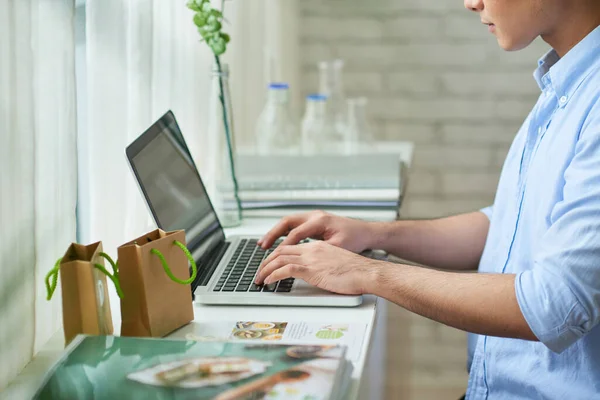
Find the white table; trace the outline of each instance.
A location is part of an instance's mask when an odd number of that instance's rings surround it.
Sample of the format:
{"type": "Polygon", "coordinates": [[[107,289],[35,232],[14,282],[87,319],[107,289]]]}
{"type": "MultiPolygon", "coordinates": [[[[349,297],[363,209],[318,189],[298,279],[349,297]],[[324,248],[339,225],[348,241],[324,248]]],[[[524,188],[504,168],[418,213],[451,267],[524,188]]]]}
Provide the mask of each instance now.
{"type": "MultiPolygon", "coordinates": [[[[269,307],[239,306],[209,306],[196,304],[194,308],[195,318],[192,324],[206,322],[250,320],[324,322],[333,324],[338,323],[359,323],[366,324],[367,328],[363,339],[362,350],[359,360],[354,365],[352,380],[347,399],[371,399],[376,400],[382,398],[381,383],[377,380],[384,375],[383,359],[380,355],[386,353],[380,346],[385,345],[385,340],[380,340],[385,327],[377,322],[385,323],[385,318],[376,318],[383,302],[373,296],[365,296],[363,303],[355,308],[269,307]],[[368,374],[364,374],[365,367],[369,363],[368,374]],[[372,354],[380,357],[367,357],[372,354]],[[374,341],[375,336],[379,339],[374,341]]],[[[0,399],[27,399],[32,397],[52,364],[58,359],[64,348],[64,334],[60,329],[11,384],[0,395],[0,399]]],[[[227,235],[236,234],[255,235],[265,233],[277,220],[255,219],[247,219],[242,227],[227,230],[227,235]]],[[[111,296],[111,307],[115,335],[120,332],[120,311],[118,298],[111,296]]],[[[184,337],[188,327],[174,333],[169,337],[184,337]]]]}

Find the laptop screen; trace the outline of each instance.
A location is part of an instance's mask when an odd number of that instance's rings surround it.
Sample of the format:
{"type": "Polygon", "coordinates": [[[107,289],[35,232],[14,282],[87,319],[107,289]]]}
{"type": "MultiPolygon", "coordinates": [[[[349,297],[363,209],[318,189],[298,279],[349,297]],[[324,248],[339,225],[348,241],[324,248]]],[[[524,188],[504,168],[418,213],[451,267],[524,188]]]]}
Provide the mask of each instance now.
{"type": "Polygon", "coordinates": [[[188,248],[193,252],[196,258],[206,254],[224,240],[224,234],[182,134],[172,113],[168,112],[127,148],[127,156],[158,227],[166,231],[185,230],[188,248]]]}

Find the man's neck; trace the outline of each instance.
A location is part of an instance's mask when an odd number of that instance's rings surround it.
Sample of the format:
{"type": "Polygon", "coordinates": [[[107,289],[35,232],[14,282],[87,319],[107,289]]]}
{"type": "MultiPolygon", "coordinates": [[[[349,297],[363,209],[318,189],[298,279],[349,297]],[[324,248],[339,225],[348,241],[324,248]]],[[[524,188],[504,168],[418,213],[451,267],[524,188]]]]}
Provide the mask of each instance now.
{"type": "Polygon", "coordinates": [[[542,39],[552,47],[561,58],[591,32],[600,25],[600,3],[596,0],[590,0],[592,1],[570,2],[569,6],[565,8],[555,26],[545,33],[541,35],[542,39]]]}

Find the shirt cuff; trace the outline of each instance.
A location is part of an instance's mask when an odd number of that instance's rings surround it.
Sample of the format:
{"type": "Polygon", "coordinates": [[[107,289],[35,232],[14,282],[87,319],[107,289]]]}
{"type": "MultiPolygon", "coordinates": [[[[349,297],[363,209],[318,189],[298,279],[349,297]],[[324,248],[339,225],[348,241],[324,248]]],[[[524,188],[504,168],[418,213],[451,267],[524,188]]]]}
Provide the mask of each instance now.
{"type": "Polygon", "coordinates": [[[492,217],[493,210],[493,206],[489,206],[479,210],[481,212],[487,216],[490,221],[491,221],[492,217]]]}
{"type": "Polygon", "coordinates": [[[517,274],[515,281],[515,290],[518,303],[521,311],[530,328],[539,341],[555,353],[561,353],[583,336],[586,332],[584,325],[589,321],[589,317],[580,302],[569,288],[555,275],[545,270],[530,270],[517,274]]]}

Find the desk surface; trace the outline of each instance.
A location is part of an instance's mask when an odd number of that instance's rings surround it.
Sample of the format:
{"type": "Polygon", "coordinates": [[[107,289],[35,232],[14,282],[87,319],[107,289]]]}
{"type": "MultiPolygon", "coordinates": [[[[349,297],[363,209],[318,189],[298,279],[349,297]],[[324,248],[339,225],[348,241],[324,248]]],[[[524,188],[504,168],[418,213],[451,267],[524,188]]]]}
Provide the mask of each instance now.
{"type": "MultiPolygon", "coordinates": [[[[359,361],[355,363],[347,399],[357,399],[373,332],[378,300],[373,296],[366,296],[363,303],[360,307],[339,309],[323,308],[291,307],[235,307],[213,306],[195,306],[195,320],[191,323],[245,320],[296,321],[314,322],[345,323],[367,323],[367,330],[363,339],[362,350],[359,361]]],[[[19,375],[0,396],[1,399],[27,399],[31,398],[41,383],[46,373],[53,364],[59,358],[64,347],[64,337],[61,329],[51,339],[19,375]]],[[[180,337],[177,331],[169,336],[174,337],[180,337]]],[[[115,335],[119,332],[120,326],[115,326],[115,335]]]]}
{"type": "MultiPolygon", "coordinates": [[[[367,325],[359,360],[355,363],[347,399],[357,398],[374,328],[378,300],[373,296],[365,296],[363,303],[358,307],[351,308],[273,307],[215,306],[194,305],[195,320],[191,323],[249,320],[261,320],[299,322],[356,323],[361,323],[367,325]]],[[[59,357],[64,348],[64,337],[60,329],[11,384],[0,395],[0,399],[24,399],[31,398],[41,383],[46,372],[59,357]]],[[[245,221],[243,226],[233,229],[227,230],[227,235],[254,235],[263,233],[278,220],[252,219],[245,221]]],[[[115,334],[120,333],[120,316],[119,299],[111,292],[111,307],[115,334]]],[[[180,333],[176,331],[170,337],[181,337],[180,333]]]]}

